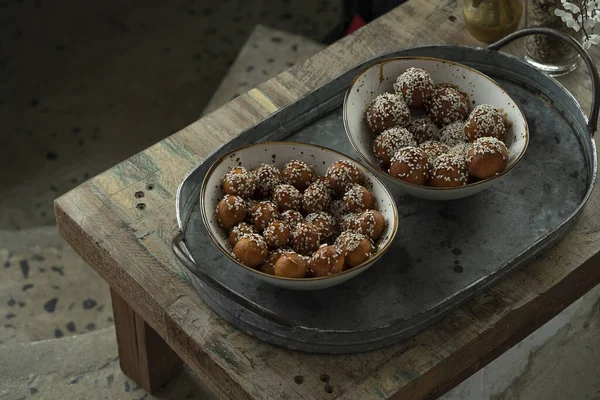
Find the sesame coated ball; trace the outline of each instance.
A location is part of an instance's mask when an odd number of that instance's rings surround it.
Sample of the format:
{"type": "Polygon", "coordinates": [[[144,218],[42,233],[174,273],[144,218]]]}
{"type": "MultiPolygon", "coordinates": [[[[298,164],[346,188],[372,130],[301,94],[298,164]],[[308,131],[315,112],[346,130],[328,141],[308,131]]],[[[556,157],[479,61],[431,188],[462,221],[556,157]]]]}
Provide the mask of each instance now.
{"type": "Polygon", "coordinates": [[[343,198],[345,202],[346,208],[349,212],[356,212],[373,207],[373,195],[368,189],[361,185],[357,184],[352,184],[354,185],[350,185],[345,193],[343,198]]]}
{"type": "Polygon", "coordinates": [[[293,186],[288,184],[281,184],[276,186],[273,192],[271,201],[277,206],[280,211],[291,210],[299,210],[301,205],[302,199],[302,193],[297,189],[293,186]]]}
{"type": "Polygon", "coordinates": [[[370,132],[375,135],[379,134],[385,130],[395,126],[406,126],[410,119],[410,112],[402,98],[391,93],[384,93],[377,96],[367,109],[365,113],[365,119],[366,125],[370,132]]]}
{"type": "Polygon", "coordinates": [[[241,222],[233,227],[229,234],[228,240],[231,247],[233,248],[241,236],[247,234],[258,233],[255,227],[245,222],[241,222]]]}
{"type": "Polygon", "coordinates": [[[256,184],[255,194],[261,199],[270,197],[272,193],[275,188],[281,181],[281,173],[278,168],[272,165],[268,164],[262,164],[252,172],[255,176],[256,184]]]}
{"type": "Polygon", "coordinates": [[[246,209],[246,205],[244,201],[241,197],[227,194],[219,202],[216,210],[217,218],[221,226],[227,230],[230,229],[239,223],[244,221],[247,213],[246,209]]]}
{"type": "Polygon", "coordinates": [[[483,104],[475,107],[467,119],[464,127],[464,131],[467,139],[472,142],[481,137],[493,137],[502,141],[506,134],[507,130],[501,113],[489,104],[483,104]]]}
{"type": "Polygon", "coordinates": [[[246,266],[253,268],[257,267],[264,262],[268,255],[268,248],[263,238],[257,234],[245,234],[238,240],[233,249],[233,254],[235,255],[236,259],[246,266]]]}
{"type": "Polygon", "coordinates": [[[383,215],[379,211],[375,210],[366,210],[358,216],[357,220],[359,227],[357,231],[362,234],[368,237],[374,241],[380,237],[384,230],[386,225],[385,219],[383,215]]]}
{"type": "Polygon", "coordinates": [[[306,259],[300,255],[296,253],[292,252],[286,252],[279,257],[275,263],[274,268],[274,274],[275,276],[291,278],[301,278],[305,277],[308,271],[308,264],[306,259]]]}
{"type": "Polygon", "coordinates": [[[223,178],[222,183],[223,187],[223,191],[227,194],[239,196],[243,198],[248,198],[252,196],[256,187],[255,176],[243,167],[235,167],[227,172],[223,178]]]}
{"type": "Polygon", "coordinates": [[[322,245],[311,257],[308,262],[308,265],[314,277],[320,277],[337,274],[342,272],[345,262],[345,258],[341,250],[335,246],[329,245],[322,245]]]}
{"type": "Polygon", "coordinates": [[[346,160],[341,160],[333,163],[327,170],[326,177],[330,185],[336,193],[344,193],[346,189],[349,185],[357,183],[360,184],[363,180],[363,176],[361,170],[354,164],[346,160]]]}
{"type": "Polygon", "coordinates": [[[304,161],[296,160],[292,160],[284,165],[282,172],[283,181],[293,186],[300,191],[304,191],[316,177],[316,175],[312,167],[304,161]]]}
{"type": "Polygon", "coordinates": [[[309,223],[304,222],[296,225],[291,234],[291,247],[300,254],[304,255],[308,255],[315,251],[320,246],[320,236],[318,228],[309,223]]]}
{"type": "Polygon", "coordinates": [[[401,148],[408,146],[416,146],[417,144],[411,133],[407,129],[395,127],[386,131],[376,138],[373,143],[373,151],[375,156],[385,170],[389,169],[391,159],[396,152],[401,148]]]}
{"type": "Polygon", "coordinates": [[[261,232],[273,221],[279,218],[279,212],[277,207],[272,202],[268,201],[262,201],[257,203],[255,207],[251,210],[253,224],[258,231],[261,232]]]}
{"type": "Polygon", "coordinates": [[[282,221],[277,220],[271,222],[269,226],[265,229],[263,233],[263,237],[265,241],[270,248],[280,248],[288,245],[289,240],[291,235],[291,230],[288,224],[282,221]]]}
{"type": "Polygon", "coordinates": [[[429,166],[427,154],[421,148],[411,146],[409,147],[405,147],[397,151],[392,159],[390,169],[390,175],[403,181],[414,184],[420,185],[424,185],[428,179],[429,166]]]}
{"type": "Polygon", "coordinates": [[[481,179],[485,179],[494,176],[506,168],[508,161],[508,151],[505,144],[499,139],[492,137],[481,137],[474,141],[467,152],[466,159],[467,168],[470,174],[481,179]]]}
{"type": "Polygon", "coordinates": [[[468,180],[467,170],[465,161],[454,155],[446,154],[442,154],[434,160],[430,171],[429,184],[435,187],[456,187],[466,185],[468,180]]]}
{"type": "Polygon", "coordinates": [[[463,95],[453,88],[447,87],[442,87],[434,90],[434,91],[427,103],[427,112],[432,121],[439,126],[444,126],[456,121],[463,120],[467,117],[468,109],[468,105],[463,95]]]}
{"type": "Polygon", "coordinates": [[[346,264],[350,267],[354,267],[359,265],[366,261],[371,257],[373,250],[371,240],[362,234],[350,231],[345,231],[335,240],[335,246],[339,248],[344,255],[346,264]]]}
{"type": "Polygon", "coordinates": [[[422,108],[431,96],[434,90],[434,83],[428,72],[420,68],[411,67],[399,76],[393,86],[395,92],[403,97],[407,105],[411,108],[422,108]]]}

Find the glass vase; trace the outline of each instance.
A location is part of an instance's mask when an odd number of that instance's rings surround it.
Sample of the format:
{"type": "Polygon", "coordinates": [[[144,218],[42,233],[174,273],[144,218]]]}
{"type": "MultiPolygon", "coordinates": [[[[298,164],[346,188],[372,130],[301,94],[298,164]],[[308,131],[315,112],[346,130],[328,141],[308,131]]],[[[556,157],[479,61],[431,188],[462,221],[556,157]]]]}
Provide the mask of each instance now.
{"type": "MultiPolygon", "coordinates": [[[[524,42],[525,51],[524,58],[528,63],[552,76],[557,76],[566,74],[576,69],[579,61],[579,56],[575,49],[566,42],[556,37],[545,35],[532,35],[525,38],[524,42]]],[[[526,27],[546,27],[558,30],[574,37],[580,41],[580,35],[574,30],[566,26],[565,22],[559,17],[554,14],[554,10],[561,5],[561,0],[527,0],[526,15],[526,27]]]]}
{"type": "Polygon", "coordinates": [[[467,29],[473,37],[483,42],[492,43],[515,31],[519,25],[523,11],[523,0],[463,0],[463,15],[467,29]]]}

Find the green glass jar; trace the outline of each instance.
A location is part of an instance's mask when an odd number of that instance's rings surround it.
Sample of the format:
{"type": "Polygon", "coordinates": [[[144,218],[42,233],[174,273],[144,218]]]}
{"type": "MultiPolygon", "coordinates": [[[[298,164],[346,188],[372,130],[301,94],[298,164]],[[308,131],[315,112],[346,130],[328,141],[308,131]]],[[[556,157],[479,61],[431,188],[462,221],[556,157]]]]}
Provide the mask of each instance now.
{"type": "Polygon", "coordinates": [[[466,27],[469,32],[474,38],[487,43],[492,43],[517,30],[523,13],[523,0],[463,0],[463,14],[466,27]]]}

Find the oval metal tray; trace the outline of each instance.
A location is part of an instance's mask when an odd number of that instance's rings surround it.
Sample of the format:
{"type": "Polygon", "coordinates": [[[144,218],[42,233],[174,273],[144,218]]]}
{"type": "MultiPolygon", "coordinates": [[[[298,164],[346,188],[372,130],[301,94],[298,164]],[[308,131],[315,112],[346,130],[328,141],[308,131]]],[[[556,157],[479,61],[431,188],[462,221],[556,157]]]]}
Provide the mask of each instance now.
{"type": "MultiPolygon", "coordinates": [[[[597,164],[595,146],[586,117],[576,100],[558,83],[517,58],[495,51],[511,38],[489,49],[449,46],[434,46],[410,49],[379,56],[376,60],[392,56],[428,56],[456,61],[475,68],[492,77],[517,101],[527,117],[530,130],[530,146],[522,162],[497,185],[475,196],[451,202],[430,202],[394,192],[400,216],[397,239],[384,257],[360,277],[330,289],[306,293],[284,290],[263,284],[229,261],[212,243],[202,222],[198,205],[198,193],[204,174],[218,156],[230,149],[258,141],[289,140],[325,145],[357,158],[345,136],[341,115],[341,106],[344,92],[355,75],[366,63],[359,65],[241,134],[202,162],[182,182],[178,192],[177,213],[181,233],[174,241],[174,250],[187,267],[189,279],[212,309],[236,327],[263,340],[292,349],[333,354],[366,351],[395,343],[416,333],[561,238],[575,222],[595,183],[597,164]]],[[[595,101],[590,126],[596,127],[598,106],[595,101]]],[[[598,74],[594,67],[591,71],[596,85],[598,74]]],[[[517,32],[514,37],[538,31],[517,32]]]]}

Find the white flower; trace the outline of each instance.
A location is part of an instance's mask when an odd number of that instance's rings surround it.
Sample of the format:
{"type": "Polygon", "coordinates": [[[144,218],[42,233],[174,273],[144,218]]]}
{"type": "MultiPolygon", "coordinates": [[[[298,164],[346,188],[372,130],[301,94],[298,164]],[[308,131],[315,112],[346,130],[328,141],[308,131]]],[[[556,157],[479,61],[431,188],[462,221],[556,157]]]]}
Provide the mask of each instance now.
{"type": "Polygon", "coordinates": [[[574,13],[579,13],[581,12],[580,8],[576,5],[572,3],[566,1],[562,3],[563,8],[574,13]]]}
{"type": "Polygon", "coordinates": [[[591,46],[591,41],[586,38],[584,38],[583,43],[584,50],[585,49],[589,49],[591,46]]]}

